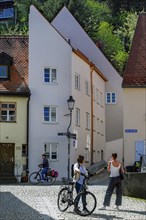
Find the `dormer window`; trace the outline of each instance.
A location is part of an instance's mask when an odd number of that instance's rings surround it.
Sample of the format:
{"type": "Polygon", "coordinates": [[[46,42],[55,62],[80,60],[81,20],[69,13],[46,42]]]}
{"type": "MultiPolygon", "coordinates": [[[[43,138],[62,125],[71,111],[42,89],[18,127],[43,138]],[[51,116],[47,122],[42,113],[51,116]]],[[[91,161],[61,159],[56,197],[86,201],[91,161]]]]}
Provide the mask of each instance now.
{"type": "Polygon", "coordinates": [[[6,80],[10,80],[10,66],[12,65],[13,59],[12,57],[7,54],[3,52],[1,53],[0,54],[0,79],[1,81],[6,80]]]}
{"type": "Polygon", "coordinates": [[[8,77],[8,66],[6,65],[0,65],[0,78],[7,79],[8,77]]]}

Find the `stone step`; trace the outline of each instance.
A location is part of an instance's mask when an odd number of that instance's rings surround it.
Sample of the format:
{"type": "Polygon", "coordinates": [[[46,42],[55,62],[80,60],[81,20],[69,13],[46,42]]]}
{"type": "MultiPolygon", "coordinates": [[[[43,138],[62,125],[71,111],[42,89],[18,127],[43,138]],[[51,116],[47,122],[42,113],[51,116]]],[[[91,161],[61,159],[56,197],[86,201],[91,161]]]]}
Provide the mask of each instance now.
{"type": "Polygon", "coordinates": [[[14,183],[18,182],[17,181],[16,177],[14,176],[12,176],[0,175],[0,184],[14,183]]]}

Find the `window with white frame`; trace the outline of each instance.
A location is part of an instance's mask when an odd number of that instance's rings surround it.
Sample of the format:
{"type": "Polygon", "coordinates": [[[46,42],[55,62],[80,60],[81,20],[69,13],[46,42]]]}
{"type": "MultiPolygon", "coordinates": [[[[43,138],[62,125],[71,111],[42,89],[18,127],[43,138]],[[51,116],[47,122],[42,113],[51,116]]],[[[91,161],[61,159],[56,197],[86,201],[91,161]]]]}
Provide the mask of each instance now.
{"type": "Polygon", "coordinates": [[[55,106],[44,106],[44,122],[52,122],[52,123],[57,121],[56,115],[57,111],[57,107],[55,106]]]}
{"type": "Polygon", "coordinates": [[[99,104],[99,91],[100,90],[96,89],[96,103],[99,104]]]}
{"type": "Polygon", "coordinates": [[[90,127],[90,115],[87,111],[86,114],[86,129],[88,129],[89,131],[90,127]]]}
{"type": "Polygon", "coordinates": [[[47,83],[56,83],[57,79],[57,70],[54,68],[44,68],[44,82],[47,83]]]}
{"type": "Polygon", "coordinates": [[[98,117],[97,119],[97,133],[101,134],[100,133],[100,121],[98,117]]]}
{"type": "Polygon", "coordinates": [[[104,136],[104,124],[102,120],[101,121],[101,135],[104,136]]]}
{"type": "Polygon", "coordinates": [[[90,92],[89,91],[89,83],[86,79],[85,84],[85,94],[89,96],[90,92]]]}
{"type": "Polygon", "coordinates": [[[96,131],[96,119],[94,115],[93,118],[93,130],[96,131]]]}
{"type": "Polygon", "coordinates": [[[58,143],[45,143],[44,146],[44,152],[48,160],[58,160],[58,143]]]}
{"type": "Polygon", "coordinates": [[[76,125],[79,126],[80,126],[80,109],[78,108],[76,108],[76,125]]]}
{"type": "Polygon", "coordinates": [[[114,92],[107,92],[106,95],[106,104],[116,104],[116,93],[114,92]]]}
{"type": "Polygon", "coordinates": [[[75,89],[80,90],[80,75],[76,73],[75,74],[75,89]]]}
{"type": "Polygon", "coordinates": [[[100,92],[100,104],[103,108],[103,94],[104,93],[100,92]]]}
{"type": "Polygon", "coordinates": [[[0,103],[0,121],[3,122],[16,122],[16,103],[0,103]]]}

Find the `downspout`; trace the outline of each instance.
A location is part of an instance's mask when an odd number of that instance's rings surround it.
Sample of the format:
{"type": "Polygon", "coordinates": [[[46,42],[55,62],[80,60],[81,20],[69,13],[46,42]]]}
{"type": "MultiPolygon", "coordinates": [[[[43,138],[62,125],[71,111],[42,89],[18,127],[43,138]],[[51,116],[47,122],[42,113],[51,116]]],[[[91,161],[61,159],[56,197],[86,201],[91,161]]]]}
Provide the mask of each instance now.
{"type": "Polygon", "coordinates": [[[26,171],[27,171],[26,175],[28,176],[29,172],[29,164],[28,166],[29,162],[28,164],[29,160],[28,162],[29,158],[29,153],[28,155],[29,149],[29,107],[30,97],[30,93],[27,101],[27,152],[26,165],[26,171]]]}
{"type": "Polygon", "coordinates": [[[91,95],[91,144],[90,148],[91,152],[91,164],[93,164],[93,143],[94,145],[93,138],[94,138],[93,133],[93,74],[94,66],[91,62],[90,69],[90,81],[91,95]]]}

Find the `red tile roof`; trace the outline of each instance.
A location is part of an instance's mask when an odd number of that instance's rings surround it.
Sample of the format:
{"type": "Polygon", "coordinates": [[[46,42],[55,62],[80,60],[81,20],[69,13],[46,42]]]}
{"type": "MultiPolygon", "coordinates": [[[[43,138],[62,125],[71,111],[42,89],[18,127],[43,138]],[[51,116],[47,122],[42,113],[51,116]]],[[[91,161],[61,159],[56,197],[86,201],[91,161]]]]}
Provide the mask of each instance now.
{"type": "Polygon", "coordinates": [[[137,25],[135,31],[131,48],[128,61],[124,75],[123,80],[122,87],[146,87],[146,13],[141,13],[138,18],[137,25]]]}
{"type": "Polygon", "coordinates": [[[24,36],[0,36],[0,53],[4,53],[3,52],[13,58],[13,62],[10,68],[10,80],[4,81],[0,80],[0,94],[6,94],[6,95],[11,93],[12,94],[26,94],[26,95],[30,93],[28,86],[28,37],[24,36]]]}

